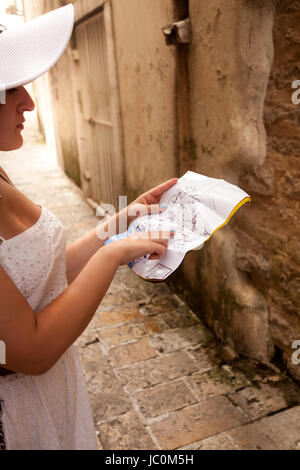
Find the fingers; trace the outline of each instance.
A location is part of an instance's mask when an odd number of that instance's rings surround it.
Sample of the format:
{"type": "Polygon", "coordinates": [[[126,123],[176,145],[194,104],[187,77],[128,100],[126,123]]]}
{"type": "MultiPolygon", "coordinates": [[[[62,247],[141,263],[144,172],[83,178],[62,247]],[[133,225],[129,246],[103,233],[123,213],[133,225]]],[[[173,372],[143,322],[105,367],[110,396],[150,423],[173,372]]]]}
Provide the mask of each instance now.
{"type": "Polygon", "coordinates": [[[158,259],[162,259],[165,254],[167,250],[168,240],[166,240],[164,239],[157,243],[158,242],[152,242],[153,248],[150,255],[149,260],[158,259]]]}
{"type": "Polygon", "coordinates": [[[174,232],[166,231],[161,231],[159,232],[145,232],[144,234],[151,242],[151,253],[149,258],[148,259],[150,260],[161,259],[165,254],[167,250],[169,239],[173,236],[174,232]]]}
{"type": "Polygon", "coordinates": [[[157,243],[159,243],[165,246],[167,246],[170,239],[174,235],[174,231],[160,231],[156,232],[149,232],[151,240],[157,243]]]}
{"type": "Polygon", "coordinates": [[[148,215],[149,211],[148,206],[142,203],[135,203],[137,204],[133,204],[128,207],[128,216],[131,217],[136,218],[142,216],[148,215]]]}
{"type": "Polygon", "coordinates": [[[158,214],[162,212],[167,209],[167,205],[161,207],[161,205],[156,203],[148,204],[137,203],[128,207],[128,216],[133,219],[150,214],[151,215],[158,214]]]}
{"type": "Polygon", "coordinates": [[[153,204],[146,206],[147,208],[148,214],[152,215],[159,214],[163,212],[167,209],[167,204],[162,207],[161,205],[157,204],[153,204]]]}
{"type": "Polygon", "coordinates": [[[156,244],[155,250],[154,254],[153,252],[148,259],[151,260],[160,259],[164,256],[167,249],[167,248],[162,245],[156,244]]]}
{"type": "Polygon", "coordinates": [[[148,239],[157,243],[164,244],[162,245],[167,245],[170,238],[174,235],[175,231],[173,230],[169,230],[165,231],[161,231],[143,232],[139,232],[135,231],[130,234],[131,239],[148,239]]]}
{"type": "Polygon", "coordinates": [[[164,183],[157,186],[151,190],[145,193],[144,196],[146,195],[150,195],[155,197],[159,197],[160,196],[166,191],[176,184],[178,180],[177,178],[174,178],[169,180],[164,183]]]}

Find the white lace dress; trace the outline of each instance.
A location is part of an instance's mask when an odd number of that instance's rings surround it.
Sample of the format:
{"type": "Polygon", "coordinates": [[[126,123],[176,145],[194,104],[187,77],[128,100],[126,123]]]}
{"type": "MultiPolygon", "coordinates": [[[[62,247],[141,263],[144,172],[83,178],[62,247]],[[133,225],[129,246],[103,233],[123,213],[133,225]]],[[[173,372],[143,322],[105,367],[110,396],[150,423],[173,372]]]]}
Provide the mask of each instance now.
{"type": "MultiPolygon", "coordinates": [[[[0,398],[2,406],[2,423],[7,450],[17,449],[21,450],[63,450],[70,449],[90,450],[98,448],[92,414],[86,385],[76,348],[73,344],[48,372],[39,376],[32,376],[19,373],[0,377],[0,398]]],[[[42,212],[38,222],[24,232],[11,239],[6,240],[0,237],[0,263],[37,315],[41,310],[61,294],[68,287],[66,272],[66,232],[60,221],[46,208],[41,206],[42,212]]]]}

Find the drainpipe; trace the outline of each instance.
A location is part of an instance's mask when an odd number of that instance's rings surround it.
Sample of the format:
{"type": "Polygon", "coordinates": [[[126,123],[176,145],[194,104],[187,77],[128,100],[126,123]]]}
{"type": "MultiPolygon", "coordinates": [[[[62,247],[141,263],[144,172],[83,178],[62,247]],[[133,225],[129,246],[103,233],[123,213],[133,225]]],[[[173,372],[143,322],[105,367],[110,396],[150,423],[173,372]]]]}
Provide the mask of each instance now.
{"type": "Polygon", "coordinates": [[[174,6],[173,15],[174,19],[173,23],[163,26],[162,30],[166,41],[166,46],[176,47],[176,72],[175,95],[175,127],[174,131],[175,141],[175,152],[177,176],[181,176],[188,170],[194,170],[197,156],[195,142],[192,136],[190,112],[190,99],[188,58],[190,44],[192,40],[191,31],[191,20],[189,17],[189,0],[174,0],[174,6]]]}

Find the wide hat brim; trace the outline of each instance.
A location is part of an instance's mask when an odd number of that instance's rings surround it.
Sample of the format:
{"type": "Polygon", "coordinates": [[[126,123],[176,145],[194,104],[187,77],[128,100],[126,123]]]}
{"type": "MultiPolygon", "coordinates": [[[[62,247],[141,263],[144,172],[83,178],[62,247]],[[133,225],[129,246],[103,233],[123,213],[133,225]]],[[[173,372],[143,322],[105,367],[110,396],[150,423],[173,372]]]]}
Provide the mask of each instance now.
{"type": "Polygon", "coordinates": [[[27,84],[34,80],[46,72],[56,63],[63,53],[70,39],[74,24],[74,8],[72,4],[69,4],[26,22],[24,24],[8,29],[0,34],[0,90],[6,90],[27,84]]]}

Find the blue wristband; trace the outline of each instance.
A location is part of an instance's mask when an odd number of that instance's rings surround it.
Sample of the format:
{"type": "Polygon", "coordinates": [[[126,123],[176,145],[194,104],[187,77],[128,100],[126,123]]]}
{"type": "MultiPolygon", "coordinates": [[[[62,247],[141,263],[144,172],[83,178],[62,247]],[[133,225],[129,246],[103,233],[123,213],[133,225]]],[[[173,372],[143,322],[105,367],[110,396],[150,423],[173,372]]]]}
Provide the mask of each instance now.
{"type": "MultiPolygon", "coordinates": [[[[107,245],[116,241],[127,238],[133,230],[134,228],[133,226],[130,230],[121,234],[118,234],[110,238],[105,242],[104,241],[104,245],[107,245]]],[[[132,268],[134,264],[133,262],[129,262],[128,265],[131,269],[132,268]]]]}
{"type": "Polygon", "coordinates": [[[127,232],[125,232],[121,234],[118,234],[110,238],[105,242],[104,241],[104,245],[107,245],[116,241],[127,238],[129,235],[129,233],[127,232]]]}

